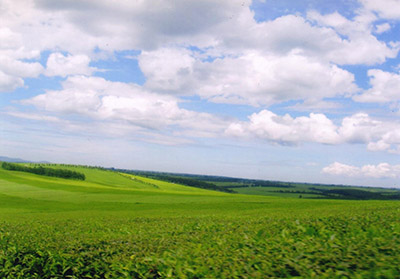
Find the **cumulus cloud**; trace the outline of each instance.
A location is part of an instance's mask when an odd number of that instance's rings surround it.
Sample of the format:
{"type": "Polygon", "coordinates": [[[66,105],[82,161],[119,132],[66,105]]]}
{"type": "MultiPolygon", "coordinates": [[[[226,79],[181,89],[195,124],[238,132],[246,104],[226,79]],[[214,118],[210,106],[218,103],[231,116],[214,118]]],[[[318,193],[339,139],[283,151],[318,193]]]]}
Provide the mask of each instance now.
{"type": "Polygon", "coordinates": [[[64,55],[60,53],[53,53],[48,57],[47,64],[45,74],[48,76],[60,76],[64,77],[68,75],[91,75],[95,68],[89,67],[90,59],[87,55],[64,55]]]}
{"type": "Polygon", "coordinates": [[[400,123],[393,121],[384,121],[371,118],[368,114],[362,113],[358,113],[348,117],[343,118],[341,126],[337,129],[343,142],[352,143],[362,143],[366,144],[369,151],[386,151],[392,153],[398,153],[400,150],[400,123]]]}
{"type": "Polygon", "coordinates": [[[196,58],[196,54],[185,49],[163,49],[144,53],[139,56],[139,64],[147,79],[145,86],[152,90],[171,92],[182,95],[195,94],[215,102],[232,103],[244,103],[256,106],[261,105],[267,105],[295,99],[300,100],[320,100],[324,98],[354,93],[359,89],[354,83],[354,75],[334,65],[322,63],[313,59],[294,53],[290,53],[285,56],[267,55],[256,52],[248,52],[236,57],[230,57],[218,58],[213,61],[204,61],[196,58]]]}
{"type": "Polygon", "coordinates": [[[342,176],[359,177],[384,178],[395,178],[400,177],[400,165],[391,165],[387,163],[381,163],[377,165],[366,165],[359,167],[348,165],[336,162],[335,162],[330,165],[322,169],[322,172],[327,174],[334,175],[342,176]]]}
{"type": "Polygon", "coordinates": [[[357,167],[340,163],[336,162],[335,162],[330,165],[326,167],[323,168],[322,172],[325,173],[334,175],[347,176],[356,176],[360,174],[360,169],[357,167]]]}
{"type": "Polygon", "coordinates": [[[357,90],[353,75],[335,64],[349,64],[380,63],[397,55],[398,49],[378,40],[367,26],[375,20],[362,15],[349,20],[338,14],[324,15],[312,12],[305,17],[289,15],[264,22],[257,22],[250,7],[251,1],[234,0],[178,1],[161,3],[157,1],[145,1],[121,2],[117,5],[104,1],[68,1],[30,0],[16,1],[4,0],[0,12],[0,16],[6,24],[0,31],[1,42],[12,57],[38,57],[43,50],[53,51],[48,60],[46,74],[65,76],[75,74],[90,75],[93,71],[88,61],[106,53],[110,56],[114,51],[131,49],[142,50],[140,57],[140,67],[146,76],[148,88],[175,95],[188,95],[197,94],[214,102],[241,103],[263,105],[295,99],[304,100],[353,94],[357,90]],[[189,51],[188,46],[195,46],[201,50],[201,54],[189,51]],[[65,57],[60,52],[70,54],[65,57]]]}
{"type": "Polygon", "coordinates": [[[40,63],[34,62],[24,62],[18,59],[13,58],[7,55],[0,50],[0,92],[11,92],[17,88],[24,86],[24,82],[23,78],[32,77],[38,77],[44,70],[40,63]]]}
{"type": "Polygon", "coordinates": [[[198,131],[207,131],[211,133],[223,129],[224,121],[206,113],[200,113],[179,108],[178,99],[165,95],[157,94],[144,90],[141,86],[119,82],[113,82],[97,77],[75,76],[70,76],[64,81],[62,90],[50,90],[43,94],[38,95],[30,99],[22,101],[23,104],[29,105],[33,105],[41,110],[49,112],[70,115],[78,115],[88,117],[96,121],[121,121],[132,126],[158,130],[167,128],[171,125],[175,125],[180,129],[192,129],[194,125],[198,131]]]}
{"type": "Polygon", "coordinates": [[[0,3],[0,18],[2,18],[2,25],[0,28],[0,92],[13,92],[16,88],[24,86],[24,82],[23,78],[30,77],[37,77],[43,72],[43,68],[40,63],[34,62],[24,62],[23,59],[29,59],[36,58],[40,55],[40,51],[36,50],[28,49],[24,46],[23,37],[18,31],[12,30],[13,25],[12,21],[7,21],[7,14],[11,14],[13,12],[7,8],[9,8],[8,2],[0,3]]]}
{"type": "Polygon", "coordinates": [[[179,49],[175,48],[162,48],[155,51],[145,51],[140,54],[138,58],[140,68],[146,77],[146,87],[155,90],[165,92],[174,92],[182,94],[193,94],[189,89],[194,69],[194,65],[196,61],[189,50],[182,48],[179,49]]]}
{"type": "Polygon", "coordinates": [[[258,138],[280,143],[285,144],[295,144],[301,142],[308,142],[329,143],[331,144],[339,142],[339,137],[335,124],[324,115],[311,113],[309,117],[301,117],[293,118],[289,115],[279,116],[267,110],[264,110],[259,113],[250,115],[248,123],[233,123],[227,128],[226,133],[233,136],[255,136],[258,138]]]}
{"type": "Polygon", "coordinates": [[[381,34],[390,30],[391,29],[391,25],[388,23],[381,23],[383,24],[379,24],[375,26],[375,31],[377,34],[381,34]]]}
{"type": "Polygon", "coordinates": [[[392,19],[400,19],[400,1],[396,0],[382,0],[378,1],[372,0],[360,0],[360,1],[365,7],[366,8],[377,13],[381,18],[392,19]]]}
{"type": "Polygon", "coordinates": [[[17,77],[8,75],[0,71],[0,92],[11,92],[16,89],[16,88],[21,87],[24,85],[24,82],[22,78],[17,77]]]}
{"type": "Polygon", "coordinates": [[[225,131],[226,135],[244,138],[250,138],[254,137],[263,140],[283,144],[297,144],[303,142],[313,142],[327,144],[366,144],[368,149],[372,151],[384,151],[396,153],[400,150],[400,123],[377,120],[364,113],[358,113],[348,117],[343,118],[340,126],[335,124],[323,114],[318,114],[312,113],[308,116],[303,116],[294,118],[287,114],[280,116],[268,110],[262,110],[261,112],[252,114],[247,121],[236,122],[232,123],[225,131]]]}
{"type": "Polygon", "coordinates": [[[329,52],[327,54],[330,61],[340,64],[365,64],[369,65],[378,64],[385,62],[387,58],[395,58],[399,51],[399,44],[388,44],[382,41],[379,41],[372,33],[373,29],[371,24],[378,19],[374,15],[365,11],[352,19],[348,19],[338,13],[323,15],[315,11],[313,11],[308,13],[308,18],[323,27],[332,28],[337,36],[345,37],[328,48],[329,52]]]}
{"type": "MultiPolygon", "coordinates": [[[[334,13],[325,15],[312,11],[305,16],[287,15],[263,22],[257,22],[250,7],[251,1],[234,0],[176,1],[140,1],[112,3],[104,0],[96,1],[5,0],[1,2],[0,17],[4,23],[0,29],[0,91],[11,91],[24,85],[24,78],[44,75],[67,77],[60,90],[50,90],[22,102],[34,106],[43,112],[80,115],[96,121],[119,121],[129,125],[157,130],[166,129],[176,134],[180,132],[171,128],[191,130],[194,135],[213,136],[225,130],[227,135],[254,137],[284,144],[295,144],[299,142],[315,142],[327,144],[354,143],[367,144],[369,150],[397,152],[399,144],[399,124],[375,120],[365,113],[346,117],[339,126],[323,114],[313,113],[303,117],[280,116],[266,110],[251,115],[248,121],[231,123],[209,114],[182,109],[179,105],[181,96],[196,95],[211,102],[265,106],[294,100],[303,102],[303,108],[311,109],[316,106],[333,107],[328,98],[353,96],[359,91],[353,74],[341,65],[378,64],[397,56],[399,49],[396,43],[390,44],[379,40],[374,34],[384,32],[389,26],[385,23],[375,25],[378,19],[372,11],[385,15],[369,0],[363,2],[367,9],[350,18],[334,13]],[[90,62],[100,57],[109,59],[116,50],[141,50],[137,58],[146,80],[144,86],[127,83],[108,81],[102,78],[90,77],[96,69],[90,66],[90,62]],[[45,70],[37,61],[44,50],[50,52],[45,70]]],[[[386,102],[397,99],[398,75],[377,70],[369,70],[372,88],[353,98],[358,102],[386,102]]]]}
{"type": "Polygon", "coordinates": [[[342,65],[349,64],[370,64],[383,63],[388,58],[395,58],[399,50],[397,45],[387,44],[374,36],[371,26],[377,18],[371,13],[365,12],[353,18],[348,19],[338,13],[323,15],[315,11],[310,11],[306,17],[291,15],[282,16],[270,21],[256,22],[253,18],[253,14],[243,10],[240,17],[235,21],[230,21],[215,27],[209,32],[219,39],[214,41],[212,52],[218,49],[222,52],[229,53],[251,50],[282,55],[296,51],[307,57],[317,57],[322,62],[329,62],[342,65]]]}
{"type": "Polygon", "coordinates": [[[113,125],[120,123],[127,126],[143,128],[149,131],[167,132],[177,137],[183,136],[196,137],[217,137],[224,135],[229,137],[254,138],[280,144],[289,144],[293,145],[305,142],[328,144],[366,144],[368,149],[372,151],[383,151],[395,153],[400,151],[400,123],[375,119],[364,113],[359,113],[342,119],[341,125],[337,125],[324,114],[316,113],[311,113],[307,116],[293,117],[288,114],[281,116],[267,110],[263,110],[250,116],[248,121],[235,121],[231,119],[225,119],[206,113],[192,111],[179,107],[179,98],[165,94],[156,93],[136,84],[108,81],[103,78],[74,75],[67,78],[62,84],[62,90],[49,90],[44,93],[20,102],[24,105],[34,105],[40,112],[56,114],[61,118],[70,115],[83,117],[83,121],[88,118],[96,122],[104,121],[113,125]]]}
{"type": "Polygon", "coordinates": [[[23,62],[21,61],[8,58],[9,57],[0,56],[2,63],[0,64],[0,68],[3,72],[13,76],[16,76],[24,78],[27,77],[36,77],[43,72],[43,68],[40,63],[36,62],[31,63],[23,62]]]}
{"type": "Polygon", "coordinates": [[[0,64],[0,92],[11,92],[20,87],[24,86],[24,82],[23,78],[28,77],[36,77],[43,71],[43,67],[38,63],[26,63],[16,60],[8,59],[0,56],[0,62],[2,58],[4,58],[0,64]]]}
{"type": "MultiPolygon", "coordinates": [[[[186,43],[190,37],[199,45],[203,44],[208,45],[215,39],[207,34],[208,30],[238,14],[244,9],[248,9],[250,1],[229,0],[217,1],[213,0],[199,1],[185,1],[181,0],[172,2],[146,1],[120,2],[116,5],[107,1],[82,1],[78,2],[64,1],[55,2],[46,0],[36,0],[37,8],[64,19],[66,24],[57,28],[62,29],[67,28],[67,30],[77,29],[82,31],[88,38],[87,44],[97,45],[102,49],[111,50],[132,48],[143,49],[153,49],[172,42],[177,43],[186,43]]],[[[78,33],[76,35],[83,35],[78,33]]]]}
{"type": "Polygon", "coordinates": [[[313,12],[307,18],[291,15],[283,16],[271,21],[257,22],[250,8],[251,1],[234,0],[178,1],[161,3],[157,1],[135,1],[131,3],[121,2],[117,5],[104,1],[79,1],[81,2],[37,0],[12,1],[4,1],[1,16],[15,34],[12,41],[15,43],[19,40],[31,49],[38,50],[50,49],[55,50],[60,49],[74,54],[91,53],[95,48],[108,51],[131,49],[153,50],[168,45],[193,45],[217,53],[239,53],[243,50],[253,50],[284,54],[298,49],[307,56],[316,56],[334,63],[362,63],[382,60],[386,57],[392,57],[397,52],[376,39],[366,27],[359,31],[362,21],[360,16],[351,21],[337,14],[323,16],[313,12]],[[309,20],[317,21],[321,25],[311,25],[309,20]],[[342,38],[344,30],[353,30],[346,33],[347,39],[342,38]]]}
{"type": "Polygon", "coordinates": [[[366,27],[375,17],[359,16],[352,19],[346,19],[338,14],[326,15],[318,15],[315,11],[306,18],[292,15],[283,16],[267,22],[257,22],[250,8],[251,1],[234,0],[178,1],[161,3],[157,1],[147,1],[121,2],[117,5],[104,1],[79,1],[81,2],[37,0],[34,6],[32,1],[27,1],[23,7],[8,1],[9,8],[21,9],[20,20],[31,23],[33,33],[39,32],[44,35],[41,40],[42,47],[63,49],[71,53],[79,52],[84,53],[97,47],[107,51],[130,49],[154,50],[167,45],[192,45],[219,53],[239,52],[243,50],[257,50],[284,54],[297,49],[309,56],[318,56],[331,62],[345,64],[382,62],[386,57],[393,57],[398,51],[377,40],[371,33],[371,29],[366,27]],[[48,23],[43,26],[32,20],[39,18],[48,23]],[[74,44],[57,34],[75,38],[74,44]],[[309,20],[316,21],[321,25],[311,25],[309,20]],[[46,34],[53,34],[51,40],[46,34]],[[344,33],[348,39],[341,38],[344,33]]]}
{"type": "Polygon", "coordinates": [[[372,69],[367,71],[370,78],[370,82],[371,88],[364,91],[361,95],[357,95],[352,98],[356,101],[363,102],[386,103],[400,100],[400,75],[396,73],[387,72],[377,69],[372,69]]]}

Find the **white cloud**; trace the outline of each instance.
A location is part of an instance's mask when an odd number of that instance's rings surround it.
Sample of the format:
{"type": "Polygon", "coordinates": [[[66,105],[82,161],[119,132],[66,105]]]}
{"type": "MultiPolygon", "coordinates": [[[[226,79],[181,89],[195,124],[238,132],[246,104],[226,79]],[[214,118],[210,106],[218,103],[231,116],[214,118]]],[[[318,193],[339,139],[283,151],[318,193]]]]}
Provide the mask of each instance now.
{"type": "Polygon", "coordinates": [[[400,165],[396,165],[392,166],[387,163],[381,163],[377,165],[366,165],[361,168],[361,172],[366,176],[376,178],[388,177],[392,177],[394,178],[399,176],[400,174],[400,165]]]}
{"type": "Polygon", "coordinates": [[[373,119],[368,115],[364,113],[359,113],[349,117],[345,117],[342,121],[342,125],[338,130],[343,142],[352,143],[366,143],[369,151],[386,151],[392,153],[398,153],[400,150],[400,123],[393,121],[385,121],[373,119]]]}
{"type": "Polygon", "coordinates": [[[204,61],[195,58],[195,54],[183,49],[162,49],[150,52],[145,52],[139,56],[139,63],[147,79],[145,86],[152,90],[171,92],[182,95],[197,95],[215,102],[232,103],[244,103],[256,106],[261,105],[267,105],[295,99],[302,100],[320,100],[326,97],[332,97],[357,92],[357,87],[354,83],[354,75],[332,64],[325,64],[310,58],[294,53],[283,56],[267,55],[256,52],[248,52],[235,57],[218,58],[213,61],[204,61]]]}
{"type": "Polygon", "coordinates": [[[316,114],[312,113],[308,116],[298,117],[294,118],[287,114],[283,116],[277,115],[267,110],[262,110],[261,112],[252,114],[249,118],[249,121],[244,121],[231,123],[225,132],[227,135],[245,138],[256,138],[267,141],[282,144],[297,144],[303,142],[310,142],[328,144],[366,144],[369,151],[385,151],[397,154],[400,150],[400,123],[396,122],[378,120],[371,118],[368,114],[362,113],[355,114],[351,116],[343,118],[340,126],[335,125],[332,120],[328,119],[324,114],[316,114]]]}
{"type": "Polygon", "coordinates": [[[141,70],[147,78],[146,83],[146,87],[154,90],[168,92],[177,92],[185,94],[185,90],[189,90],[187,94],[192,94],[195,92],[190,92],[191,88],[189,89],[191,80],[191,75],[193,75],[195,60],[193,56],[192,58],[191,52],[185,49],[169,48],[163,48],[151,52],[145,51],[140,54],[138,58],[141,70]]]}
{"type": "Polygon", "coordinates": [[[22,38],[17,34],[13,32],[8,28],[6,27],[0,27],[0,48],[1,50],[12,49],[20,47],[22,38]]]}
{"type": "Polygon", "coordinates": [[[342,104],[339,102],[310,99],[303,102],[296,103],[295,105],[294,105],[286,107],[290,110],[301,111],[313,111],[317,110],[322,111],[320,110],[331,111],[336,111],[341,108],[342,108],[342,104]]]}
{"type": "Polygon", "coordinates": [[[91,75],[95,68],[89,67],[90,59],[87,55],[68,55],[66,56],[60,53],[53,53],[48,57],[47,64],[45,74],[48,76],[60,76],[64,77],[68,75],[91,75]]]}
{"type": "Polygon", "coordinates": [[[364,143],[380,137],[388,128],[382,121],[375,120],[369,117],[369,115],[365,113],[358,113],[349,117],[345,117],[342,121],[342,126],[338,129],[341,136],[345,142],[356,143],[364,143]]]}
{"type": "Polygon", "coordinates": [[[208,133],[212,134],[218,131],[222,131],[225,125],[225,121],[206,113],[200,113],[182,109],[178,106],[178,99],[165,95],[156,94],[145,90],[141,87],[135,84],[130,84],[118,82],[112,82],[98,77],[71,76],[64,81],[62,90],[50,90],[43,94],[39,95],[27,100],[22,101],[23,104],[32,105],[42,110],[63,115],[75,115],[88,117],[96,121],[107,121],[111,125],[121,121],[127,125],[155,130],[164,130],[173,125],[179,130],[194,130],[198,132],[208,133]]]}
{"type": "Polygon", "coordinates": [[[5,114],[15,117],[20,118],[24,118],[24,119],[41,121],[52,122],[56,123],[63,122],[58,118],[53,116],[37,114],[38,113],[31,113],[15,111],[7,111],[9,112],[5,112],[5,114]]]}
{"type": "Polygon", "coordinates": [[[360,177],[383,178],[395,178],[400,177],[400,165],[391,165],[387,163],[381,163],[377,165],[365,165],[361,167],[357,167],[336,162],[322,169],[322,172],[328,174],[341,176],[360,177]]]}
{"type": "Polygon", "coordinates": [[[234,123],[229,126],[226,131],[226,135],[237,136],[254,136],[258,138],[283,144],[296,144],[300,142],[314,142],[330,144],[334,144],[339,142],[339,136],[337,132],[337,127],[325,115],[312,113],[307,117],[301,117],[293,118],[289,115],[279,116],[267,110],[264,110],[259,113],[250,115],[248,123],[234,123]]]}
{"type": "Polygon", "coordinates": [[[353,75],[334,64],[348,64],[379,63],[397,55],[398,49],[376,39],[368,27],[375,18],[366,14],[349,20],[338,14],[324,15],[313,12],[306,17],[289,15],[265,22],[256,22],[249,1],[235,0],[177,1],[161,3],[157,1],[120,2],[116,5],[103,0],[74,2],[68,1],[31,0],[16,1],[4,0],[0,15],[5,24],[0,31],[1,42],[8,56],[21,58],[38,57],[43,50],[54,52],[49,57],[46,74],[53,75],[91,74],[94,70],[88,66],[89,60],[120,50],[134,49],[143,51],[139,58],[141,68],[148,79],[147,88],[176,95],[193,95],[194,91],[202,97],[218,102],[264,105],[293,99],[304,100],[313,99],[320,100],[325,97],[339,96],[356,91],[353,75]],[[197,46],[205,53],[196,55],[187,50],[187,46],[197,46]],[[218,57],[213,61],[203,61],[206,56],[218,57]],[[71,54],[64,57],[61,52],[71,54]],[[320,79],[314,79],[317,72],[320,79]]]}
{"type": "Polygon", "coordinates": [[[364,91],[361,95],[357,95],[353,97],[354,100],[360,102],[370,102],[379,103],[394,102],[400,100],[400,75],[395,73],[386,72],[378,69],[372,69],[367,71],[370,78],[370,82],[371,88],[364,91]]]}
{"type": "Polygon", "coordinates": [[[11,92],[17,88],[24,86],[23,78],[30,77],[37,77],[43,72],[43,68],[40,63],[34,62],[33,63],[23,62],[19,60],[11,58],[6,55],[2,54],[0,49],[0,92],[11,92]]]}
{"type": "Polygon", "coordinates": [[[375,31],[377,34],[381,34],[390,30],[391,29],[391,25],[388,23],[381,23],[383,24],[379,24],[375,26],[375,31]]]}
{"type": "MultiPolygon", "coordinates": [[[[98,1],[86,1],[80,2],[60,1],[56,2],[45,0],[37,0],[36,7],[57,18],[52,22],[57,23],[58,18],[62,19],[64,24],[53,25],[49,28],[69,31],[78,30],[82,32],[74,32],[81,38],[84,34],[87,38],[86,44],[92,47],[98,45],[101,49],[110,51],[130,48],[143,49],[153,49],[169,43],[187,43],[188,38],[193,38],[197,46],[200,42],[208,44],[216,38],[207,35],[207,31],[224,21],[248,8],[250,1],[228,0],[185,1],[181,0],[172,2],[146,1],[121,2],[117,4],[102,0],[98,1]]],[[[66,47],[73,47],[68,43],[66,47]]]]}
{"type": "Polygon", "coordinates": [[[400,19],[400,1],[398,0],[378,0],[380,1],[372,0],[360,0],[360,2],[364,4],[365,8],[366,8],[377,13],[380,17],[388,19],[400,19]]]}
{"type": "Polygon", "coordinates": [[[17,60],[7,58],[9,57],[0,56],[1,61],[2,61],[0,65],[0,69],[4,72],[11,75],[21,77],[23,78],[28,77],[36,77],[43,72],[43,68],[40,63],[35,62],[31,63],[24,62],[17,60]]]}
{"type": "Polygon", "coordinates": [[[250,8],[251,1],[235,0],[176,1],[162,3],[156,0],[110,3],[106,0],[81,2],[40,0],[34,1],[27,0],[17,1],[4,0],[0,16],[7,25],[9,36],[13,34],[13,42],[20,40],[23,45],[35,50],[63,50],[73,54],[91,53],[96,47],[106,51],[129,49],[153,50],[168,45],[193,45],[202,48],[211,47],[218,52],[239,52],[243,50],[257,50],[283,54],[297,49],[302,51],[308,56],[330,57],[332,63],[339,59],[349,60],[349,63],[378,60],[394,54],[385,44],[373,39],[367,30],[350,33],[347,40],[343,40],[339,34],[343,29],[358,30],[366,17],[358,17],[353,20],[349,20],[337,14],[322,16],[314,12],[306,19],[317,20],[324,26],[313,26],[305,19],[299,16],[287,15],[271,21],[258,23],[254,19],[254,14],[250,8]],[[362,59],[361,54],[352,62],[351,57],[358,53],[353,51],[363,43],[368,43],[361,50],[368,49],[369,56],[362,59]],[[343,57],[334,55],[337,49],[343,57]],[[379,54],[372,51],[380,49],[379,54]]]}
{"type": "Polygon", "coordinates": [[[226,22],[209,31],[217,38],[215,48],[225,49],[228,53],[251,50],[282,55],[296,51],[307,57],[317,58],[322,62],[330,62],[338,64],[370,64],[383,63],[388,58],[395,58],[400,48],[378,40],[372,33],[372,23],[377,19],[372,13],[364,12],[353,18],[349,19],[337,13],[322,15],[315,11],[308,12],[305,18],[293,15],[282,16],[273,20],[259,23],[254,20],[253,14],[242,10],[241,16],[235,21],[226,22]]]}
{"type": "Polygon", "coordinates": [[[24,82],[22,78],[17,77],[8,75],[0,71],[0,92],[11,92],[16,89],[16,88],[21,87],[24,85],[24,82]]]}
{"type": "Polygon", "coordinates": [[[170,45],[190,45],[208,49],[212,52],[225,54],[238,53],[244,50],[254,50],[284,55],[295,50],[301,50],[306,56],[313,57],[317,56],[328,61],[341,64],[374,63],[382,62],[388,57],[393,57],[398,51],[375,39],[368,25],[376,18],[371,14],[358,16],[351,20],[345,18],[337,13],[323,16],[316,13],[310,13],[307,20],[300,16],[287,15],[274,20],[260,23],[256,22],[250,7],[251,1],[234,0],[178,1],[161,3],[155,0],[149,1],[120,2],[116,5],[103,0],[78,2],[62,1],[36,0],[34,6],[31,1],[26,1],[24,6],[8,2],[9,9],[21,11],[17,16],[11,13],[7,14],[6,20],[11,21],[18,19],[21,23],[30,24],[29,35],[27,29],[17,25],[16,29],[24,34],[24,38],[36,38],[35,48],[61,49],[71,53],[90,53],[95,47],[107,51],[131,49],[153,50],[170,45]],[[313,26],[306,20],[319,21],[320,26],[313,26]],[[74,37],[73,43],[68,38],[74,37]],[[348,37],[342,40],[343,34],[348,37]],[[46,22],[45,26],[38,22],[46,22]],[[42,35],[38,41],[38,34],[42,35]]]}
{"type": "Polygon", "coordinates": [[[360,169],[357,167],[340,163],[336,162],[334,162],[334,163],[328,166],[323,168],[322,172],[325,173],[334,175],[351,176],[356,176],[360,174],[360,169]]]}
{"type": "Polygon", "coordinates": [[[149,1],[120,2],[116,5],[103,0],[99,1],[82,1],[78,2],[41,0],[33,1],[26,0],[16,1],[4,0],[1,17],[7,25],[9,37],[13,37],[12,42],[25,46],[26,51],[61,50],[74,54],[95,55],[91,52],[96,48],[107,52],[128,49],[154,50],[164,46],[176,45],[195,46],[209,50],[210,52],[229,54],[252,50],[283,55],[298,49],[307,57],[317,57],[336,63],[370,63],[381,62],[387,57],[393,57],[397,51],[378,41],[365,27],[360,31],[357,26],[364,26],[365,16],[349,20],[337,14],[323,16],[311,12],[307,19],[292,15],[283,16],[271,21],[257,23],[254,18],[254,14],[250,8],[250,1],[234,0],[178,1],[161,3],[155,0],[149,1]],[[309,23],[308,19],[317,20],[323,26],[314,26],[309,23]],[[341,34],[345,30],[352,30],[346,39],[342,39],[341,34]]]}
{"type": "Polygon", "coordinates": [[[398,44],[387,44],[383,41],[379,41],[372,33],[373,29],[371,24],[377,19],[374,15],[365,11],[362,12],[352,20],[348,19],[337,13],[322,15],[315,11],[307,13],[308,18],[313,21],[324,27],[335,29],[335,35],[343,37],[343,38],[327,47],[328,52],[326,54],[329,60],[335,63],[342,64],[365,64],[369,65],[378,64],[385,62],[387,58],[395,58],[399,52],[399,48],[398,44]]]}
{"type": "Polygon", "coordinates": [[[16,88],[24,86],[23,78],[30,77],[36,77],[43,72],[43,67],[38,62],[23,62],[22,59],[27,59],[38,58],[40,51],[27,49],[24,45],[23,40],[23,36],[18,32],[13,31],[7,24],[12,25],[9,21],[8,23],[6,13],[12,13],[12,11],[7,10],[7,2],[0,4],[0,18],[2,18],[2,25],[0,28],[0,92],[13,92],[16,88]]]}

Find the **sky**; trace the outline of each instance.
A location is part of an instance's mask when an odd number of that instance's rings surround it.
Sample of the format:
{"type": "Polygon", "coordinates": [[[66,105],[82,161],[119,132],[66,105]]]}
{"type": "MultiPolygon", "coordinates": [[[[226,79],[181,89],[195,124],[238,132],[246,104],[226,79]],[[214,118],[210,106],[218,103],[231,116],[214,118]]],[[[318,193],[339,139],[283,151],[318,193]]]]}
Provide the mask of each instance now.
{"type": "Polygon", "coordinates": [[[263,0],[164,0],[111,1],[101,0],[0,0],[0,155],[35,161],[44,161],[144,170],[216,175],[274,180],[393,187],[400,187],[400,0],[263,0]]]}

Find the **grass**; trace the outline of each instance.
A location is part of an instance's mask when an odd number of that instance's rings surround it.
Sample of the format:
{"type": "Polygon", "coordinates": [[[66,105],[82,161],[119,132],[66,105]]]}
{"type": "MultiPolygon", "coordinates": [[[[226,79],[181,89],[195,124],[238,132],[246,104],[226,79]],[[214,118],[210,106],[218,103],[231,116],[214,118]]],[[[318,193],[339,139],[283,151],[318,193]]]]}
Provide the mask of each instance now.
{"type": "Polygon", "coordinates": [[[137,176],[90,168],[67,166],[52,166],[58,168],[65,168],[85,173],[86,181],[68,180],[0,169],[0,278],[287,278],[291,277],[310,278],[396,278],[400,272],[398,264],[400,260],[400,203],[396,201],[370,201],[316,200],[268,196],[254,195],[230,194],[199,189],[137,176]]]}

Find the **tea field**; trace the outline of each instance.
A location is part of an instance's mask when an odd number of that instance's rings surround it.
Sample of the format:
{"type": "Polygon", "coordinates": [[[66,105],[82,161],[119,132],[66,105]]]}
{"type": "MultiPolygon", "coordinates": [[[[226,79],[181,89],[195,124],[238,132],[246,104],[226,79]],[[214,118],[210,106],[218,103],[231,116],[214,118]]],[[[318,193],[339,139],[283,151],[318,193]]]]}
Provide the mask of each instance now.
{"type": "Polygon", "coordinates": [[[51,165],[56,169],[66,169],[84,174],[86,180],[78,180],[44,176],[32,173],[0,169],[0,278],[346,278],[400,278],[400,201],[317,199],[296,198],[272,196],[235,194],[206,190],[129,174],[93,168],[61,165],[51,165]]]}

